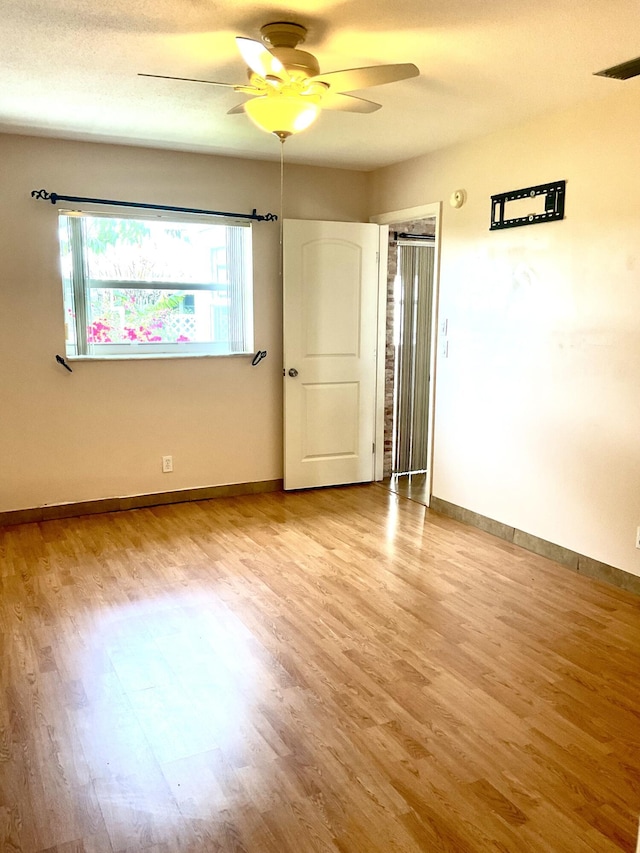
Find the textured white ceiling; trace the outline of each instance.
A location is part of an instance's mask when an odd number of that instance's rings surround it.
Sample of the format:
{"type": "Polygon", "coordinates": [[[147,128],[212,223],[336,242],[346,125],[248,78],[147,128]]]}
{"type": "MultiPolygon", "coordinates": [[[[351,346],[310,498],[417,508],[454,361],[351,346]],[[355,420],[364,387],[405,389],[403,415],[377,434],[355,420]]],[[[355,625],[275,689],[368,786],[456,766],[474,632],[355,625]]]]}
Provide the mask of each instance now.
{"type": "Polygon", "coordinates": [[[604,97],[622,87],[640,87],[640,77],[624,83],[592,76],[593,72],[640,55],[640,3],[636,0],[414,0],[397,4],[386,0],[317,0],[276,5],[272,2],[243,3],[213,0],[111,0],[101,6],[93,0],[0,0],[2,27],[0,31],[0,131],[128,143],[264,159],[279,158],[279,141],[256,129],[244,115],[225,115],[242,97],[231,90],[207,85],[137,77],[139,72],[243,83],[246,71],[233,39],[237,34],[258,38],[261,24],[288,19],[309,27],[305,49],[317,56],[322,71],[396,62],[414,62],[422,73],[416,78],[361,92],[384,106],[372,115],[324,112],[314,127],[286,141],[287,161],[367,170],[404,160],[579,101],[604,97]]]}

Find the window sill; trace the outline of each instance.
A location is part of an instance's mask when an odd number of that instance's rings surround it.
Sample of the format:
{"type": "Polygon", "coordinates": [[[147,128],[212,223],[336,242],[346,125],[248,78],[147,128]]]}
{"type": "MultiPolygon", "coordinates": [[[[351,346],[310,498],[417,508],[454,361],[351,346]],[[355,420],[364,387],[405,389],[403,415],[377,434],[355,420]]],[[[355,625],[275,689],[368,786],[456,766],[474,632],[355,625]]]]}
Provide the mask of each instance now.
{"type": "Polygon", "coordinates": [[[116,361],[126,361],[131,362],[153,360],[151,361],[164,360],[199,359],[251,358],[256,354],[253,352],[247,352],[243,353],[220,354],[204,353],[149,354],[131,355],[120,354],[112,355],[65,356],[66,362],[93,362],[116,361]]]}

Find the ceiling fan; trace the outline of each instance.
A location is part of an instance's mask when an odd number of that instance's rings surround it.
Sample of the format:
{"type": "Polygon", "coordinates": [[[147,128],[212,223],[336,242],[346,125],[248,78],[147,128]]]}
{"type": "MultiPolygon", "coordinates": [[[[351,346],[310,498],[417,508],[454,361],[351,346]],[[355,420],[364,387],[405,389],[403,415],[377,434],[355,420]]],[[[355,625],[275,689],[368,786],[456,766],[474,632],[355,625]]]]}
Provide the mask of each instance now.
{"type": "Polygon", "coordinates": [[[261,27],[262,42],[244,37],[236,37],[237,46],[248,67],[248,83],[238,84],[142,73],[138,76],[206,83],[233,88],[238,92],[252,97],[229,110],[229,114],[246,113],[258,127],[277,136],[283,142],[289,136],[310,126],[323,109],[362,113],[369,113],[380,109],[381,105],[349,93],[354,91],[418,76],[420,70],[412,63],[391,64],[320,73],[319,63],[313,55],[296,47],[305,41],[307,30],[303,25],[291,22],[272,22],[261,27]]]}

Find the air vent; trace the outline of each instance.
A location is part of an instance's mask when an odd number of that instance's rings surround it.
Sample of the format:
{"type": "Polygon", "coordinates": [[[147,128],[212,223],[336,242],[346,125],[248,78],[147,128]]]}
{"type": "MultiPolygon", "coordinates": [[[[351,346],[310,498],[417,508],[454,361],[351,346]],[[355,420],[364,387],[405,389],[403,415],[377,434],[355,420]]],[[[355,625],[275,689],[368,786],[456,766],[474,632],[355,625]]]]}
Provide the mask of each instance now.
{"type": "Polygon", "coordinates": [[[639,57],[623,63],[595,73],[595,76],[601,76],[621,80],[626,80],[640,75],[640,57],[639,57]]]}

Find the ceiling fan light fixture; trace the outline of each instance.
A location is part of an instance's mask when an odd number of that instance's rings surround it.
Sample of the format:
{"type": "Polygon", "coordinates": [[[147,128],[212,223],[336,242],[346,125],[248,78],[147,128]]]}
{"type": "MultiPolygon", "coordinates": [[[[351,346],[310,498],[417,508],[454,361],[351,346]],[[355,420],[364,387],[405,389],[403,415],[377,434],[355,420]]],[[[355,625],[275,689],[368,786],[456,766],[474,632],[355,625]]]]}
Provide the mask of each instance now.
{"type": "Polygon", "coordinates": [[[308,96],[296,95],[286,95],[275,92],[270,94],[250,99],[245,105],[245,112],[257,127],[282,139],[306,129],[317,119],[320,113],[319,99],[308,96]]]}

